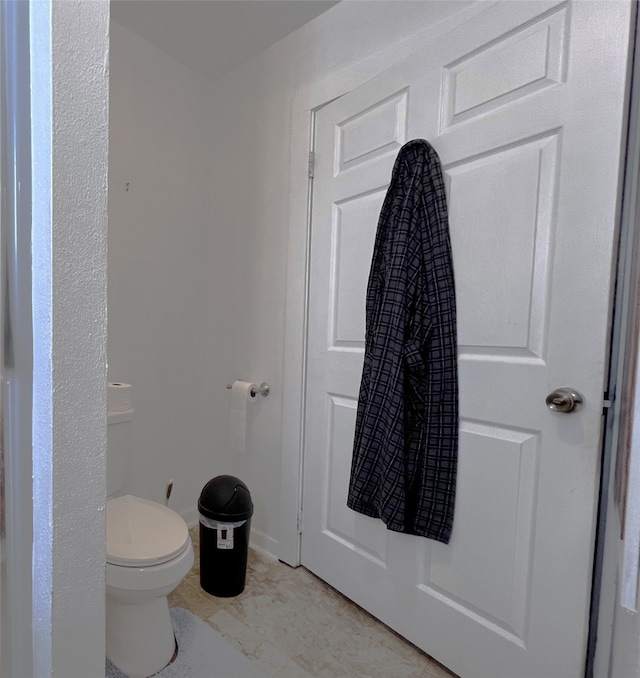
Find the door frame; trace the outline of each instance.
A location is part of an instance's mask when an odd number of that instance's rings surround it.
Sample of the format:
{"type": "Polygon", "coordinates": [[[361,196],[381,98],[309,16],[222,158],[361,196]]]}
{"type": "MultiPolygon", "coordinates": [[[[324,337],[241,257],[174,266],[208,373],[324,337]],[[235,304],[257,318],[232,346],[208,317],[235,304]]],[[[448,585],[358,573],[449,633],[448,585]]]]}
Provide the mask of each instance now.
{"type": "MultiPolygon", "coordinates": [[[[430,26],[408,39],[399,41],[386,50],[302,88],[293,99],[291,128],[290,187],[285,334],[285,354],[287,358],[284,368],[283,393],[282,452],[278,555],[279,559],[293,566],[301,565],[302,504],[304,455],[307,340],[313,178],[310,171],[310,155],[314,150],[315,118],[320,109],[381,73],[419,49],[434,32],[449,31],[485,11],[497,2],[484,2],[462,11],[435,26],[430,26]]],[[[624,339],[628,323],[633,320],[633,301],[640,302],[640,289],[632,290],[631,268],[640,271],[640,262],[628,260],[624,275],[619,262],[619,270],[613,272],[612,291],[617,277],[619,289],[621,282],[622,293],[617,296],[610,312],[622,308],[617,321],[622,330],[612,335],[611,355],[624,355],[624,339]]],[[[594,665],[594,654],[608,655],[611,645],[611,633],[595,647],[595,633],[598,626],[598,599],[603,568],[598,566],[598,559],[603,559],[606,511],[601,508],[599,512],[593,586],[592,612],[596,615],[590,621],[590,634],[594,638],[587,666],[587,676],[594,665]]],[[[624,187],[633,185],[640,194],[640,94],[638,86],[630,103],[628,127],[639,131],[624,142],[630,157],[635,153],[638,157],[635,162],[628,159],[625,165],[624,187]]],[[[627,195],[625,190],[625,209],[619,206],[620,242],[629,242],[635,237],[640,237],[640,228],[635,217],[640,214],[640,196],[637,207],[627,208],[627,195]]],[[[615,461],[614,439],[606,436],[601,480],[606,480],[615,461]]],[[[606,429],[615,428],[620,418],[618,410],[612,406],[606,429]]],[[[633,65],[634,83],[640,83],[640,56],[636,52],[633,65]]],[[[606,507],[609,489],[604,482],[600,494],[600,507],[606,507]]],[[[599,599],[607,617],[616,601],[599,599]]],[[[640,34],[640,12],[635,12],[635,35],[640,34]]],[[[640,393],[636,403],[640,407],[640,393]]],[[[615,364],[612,357],[611,370],[615,364]]],[[[620,191],[622,203],[622,181],[620,191]]]]}
{"type": "MultiPolygon", "coordinates": [[[[634,613],[639,612],[640,541],[638,535],[640,528],[640,448],[638,442],[640,435],[640,345],[638,334],[640,323],[640,180],[640,52],[638,48],[640,37],[640,11],[635,7],[630,83],[626,151],[620,190],[618,259],[614,282],[611,327],[610,361],[607,389],[611,404],[603,429],[602,461],[595,552],[586,676],[607,676],[614,667],[612,654],[614,643],[616,611],[619,607],[634,613]],[[622,414],[625,404],[635,417],[629,416],[630,436],[629,466],[625,510],[627,518],[626,539],[622,538],[620,506],[616,505],[616,466],[624,441],[622,414]]],[[[636,657],[640,648],[640,638],[634,638],[636,657]]]]}
{"type": "Polygon", "coordinates": [[[31,312],[32,178],[31,127],[32,119],[30,33],[31,3],[3,3],[0,7],[0,79],[0,183],[3,187],[0,209],[0,268],[1,330],[5,341],[0,348],[0,459],[3,467],[0,494],[0,629],[0,675],[30,674],[36,638],[32,613],[32,548],[33,526],[32,475],[32,384],[33,362],[31,350],[33,338],[31,312]]]}

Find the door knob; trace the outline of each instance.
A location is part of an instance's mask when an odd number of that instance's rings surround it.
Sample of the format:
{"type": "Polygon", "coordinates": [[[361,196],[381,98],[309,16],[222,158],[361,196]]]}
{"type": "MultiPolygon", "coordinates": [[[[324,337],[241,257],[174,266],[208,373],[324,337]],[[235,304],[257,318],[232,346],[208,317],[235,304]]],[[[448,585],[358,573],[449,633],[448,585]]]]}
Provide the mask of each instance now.
{"type": "Polygon", "coordinates": [[[563,387],[555,390],[548,395],[546,399],[546,405],[553,411],[561,413],[569,413],[577,411],[583,407],[585,400],[583,395],[578,391],[572,388],[563,387]]]}

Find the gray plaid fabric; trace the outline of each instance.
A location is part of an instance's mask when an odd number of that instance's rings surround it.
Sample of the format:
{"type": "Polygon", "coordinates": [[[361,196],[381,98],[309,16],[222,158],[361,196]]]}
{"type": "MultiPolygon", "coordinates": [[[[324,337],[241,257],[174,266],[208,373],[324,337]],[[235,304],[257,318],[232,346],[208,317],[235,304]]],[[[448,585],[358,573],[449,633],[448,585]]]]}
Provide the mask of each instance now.
{"type": "Polygon", "coordinates": [[[390,185],[380,214],[367,290],[365,356],[358,405],[353,457],[347,505],[355,511],[381,519],[390,530],[423,536],[448,543],[452,527],[455,495],[458,439],[458,397],[455,292],[445,193],[439,157],[426,140],[413,140],[403,146],[395,162],[390,185]]]}

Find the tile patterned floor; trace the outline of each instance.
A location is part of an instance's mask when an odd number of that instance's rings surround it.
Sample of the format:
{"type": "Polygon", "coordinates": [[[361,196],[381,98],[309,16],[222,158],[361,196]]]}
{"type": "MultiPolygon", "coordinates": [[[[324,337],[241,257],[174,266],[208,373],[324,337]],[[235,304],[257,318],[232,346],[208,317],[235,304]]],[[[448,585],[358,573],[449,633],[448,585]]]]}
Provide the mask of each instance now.
{"type": "Polygon", "coordinates": [[[191,530],[196,556],[194,567],[169,599],[170,605],[184,607],[206,621],[256,663],[270,678],[390,678],[451,678],[452,674],[302,567],[294,568],[250,551],[245,591],[239,597],[224,599],[210,596],[199,587],[198,527],[191,530]]]}

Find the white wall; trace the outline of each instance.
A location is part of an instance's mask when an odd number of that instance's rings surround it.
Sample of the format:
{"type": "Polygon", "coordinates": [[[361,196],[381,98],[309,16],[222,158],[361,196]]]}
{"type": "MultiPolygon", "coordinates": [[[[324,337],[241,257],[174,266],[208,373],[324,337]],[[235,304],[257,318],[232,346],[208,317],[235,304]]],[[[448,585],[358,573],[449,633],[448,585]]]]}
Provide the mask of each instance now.
{"type": "Polygon", "coordinates": [[[408,49],[403,41],[469,5],[464,2],[348,2],[335,7],[215,84],[203,80],[112,21],[110,198],[109,205],[109,378],[134,383],[134,462],[128,490],[158,500],[169,477],[176,479],[174,507],[189,519],[194,518],[198,494],[205,480],[222,472],[237,475],[249,485],[255,505],[252,535],[255,544],[277,554],[280,536],[281,462],[283,411],[283,388],[289,221],[292,103],[302,89],[358,62],[374,57],[374,73],[408,49]],[[269,382],[273,392],[268,398],[258,398],[250,411],[247,455],[231,455],[229,448],[227,384],[236,379],[269,382]]]}
{"type": "Polygon", "coordinates": [[[95,678],[104,674],[105,599],[104,594],[105,547],[106,357],[108,66],[108,1],[102,0],[86,3],[78,0],[71,2],[30,2],[33,82],[33,294],[34,376],[33,471],[34,475],[33,608],[34,666],[28,675],[67,678],[95,678]]]}
{"type": "MultiPolygon", "coordinates": [[[[351,2],[339,4],[213,86],[213,131],[212,174],[210,205],[214,227],[210,232],[209,353],[217,359],[211,362],[211,383],[218,387],[212,395],[221,466],[242,477],[251,489],[255,505],[253,541],[282,557],[279,546],[282,526],[280,512],[281,488],[282,425],[298,428],[296,413],[283,410],[283,379],[287,361],[297,358],[285,352],[285,317],[288,286],[295,286],[301,294],[301,280],[287,280],[293,107],[302,90],[361,61],[373,59],[372,73],[386,67],[408,48],[404,42],[431,24],[466,8],[469,3],[457,2],[351,2]],[[259,403],[254,413],[249,455],[233,459],[228,452],[225,382],[237,378],[270,382],[274,393],[259,403]]],[[[306,223],[296,225],[304,232],[306,223]]]]}
{"type": "Polygon", "coordinates": [[[207,252],[208,232],[212,227],[208,212],[209,135],[212,124],[209,115],[211,84],[113,21],[111,32],[109,199],[109,308],[108,331],[109,380],[131,382],[135,415],[131,426],[134,454],[125,490],[161,502],[168,479],[175,479],[171,506],[183,514],[194,508],[204,478],[214,474],[215,437],[208,400],[208,371],[213,358],[207,351],[207,299],[210,294],[207,252]]]}

